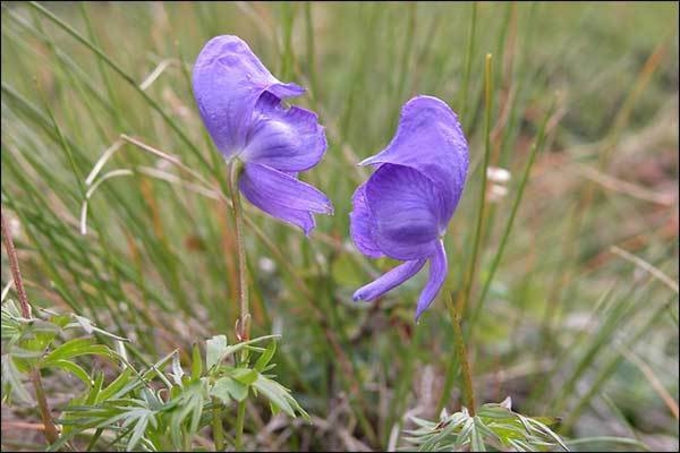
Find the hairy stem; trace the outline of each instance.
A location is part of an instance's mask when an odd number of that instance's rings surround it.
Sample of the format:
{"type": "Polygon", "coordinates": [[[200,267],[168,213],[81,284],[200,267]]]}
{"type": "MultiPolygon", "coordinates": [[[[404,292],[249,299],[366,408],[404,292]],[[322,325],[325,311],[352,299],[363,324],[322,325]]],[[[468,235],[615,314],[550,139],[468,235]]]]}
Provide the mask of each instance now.
{"type": "Polygon", "coordinates": [[[11,272],[15,288],[19,298],[22,315],[25,319],[31,319],[31,310],[25,291],[18,263],[18,259],[12,238],[10,230],[8,226],[3,212],[0,216],[2,221],[2,232],[7,253],[9,259],[11,272]]]}
{"type": "MultiPolygon", "coordinates": [[[[247,268],[243,226],[244,222],[243,213],[238,186],[238,179],[241,167],[238,160],[234,160],[230,165],[230,178],[229,185],[235,224],[236,237],[238,252],[239,282],[239,317],[236,326],[236,336],[239,341],[247,341],[249,338],[249,326],[250,318],[248,300],[247,275],[247,268]]],[[[238,403],[237,413],[235,447],[238,452],[242,450],[242,442],[245,420],[246,401],[245,400],[238,403]]],[[[248,349],[244,348],[241,354],[241,362],[245,364],[248,359],[248,349]]]]}
{"type": "Polygon", "coordinates": [[[250,316],[249,312],[247,278],[247,268],[243,226],[244,224],[243,213],[238,186],[238,179],[241,167],[238,161],[234,160],[230,165],[230,182],[229,186],[235,223],[235,227],[238,255],[239,281],[239,316],[236,331],[237,337],[239,341],[247,341],[249,338],[249,320],[250,316]]]}
{"type": "Polygon", "coordinates": [[[464,405],[469,412],[470,416],[475,416],[475,400],[471,374],[464,338],[460,323],[460,318],[450,295],[448,295],[446,299],[453,327],[456,346],[456,353],[461,366],[461,376],[463,392],[464,405]]]}
{"type": "MultiPolygon", "coordinates": [[[[27,319],[31,319],[31,310],[24,287],[19,267],[18,259],[11,235],[11,232],[7,224],[3,209],[2,214],[0,212],[2,233],[10,265],[11,273],[20,303],[22,316],[27,319]]],[[[34,367],[31,371],[30,376],[34,388],[39,410],[44,427],[44,433],[45,437],[50,444],[55,443],[60,437],[51,417],[51,413],[42,384],[40,370],[34,367]]]]}
{"type": "Polygon", "coordinates": [[[224,436],[222,422],[222,404],[217,398],[213,398],[213,416],[212,421],[213,435],[213,439],[215,447],[215,451],[224,451],[224,436]]]}
{"type": "Polygon", "coordinates": [[[235,451],[243,451],[243,435],[245,418],[246,400],[239,402],[237,410],[236,430],[235,445],[235,451]]]}
{"type": "Polygon", "coordinates": [[[59,435],[51,417],[51,412],[46,397],[42,383],[40,372],[38,368],[34,367],[31,371],[31,379],[35,392],[39,410],[44,427],[44,434],[49,444],[53,444],[59,439],[59,435]]]}

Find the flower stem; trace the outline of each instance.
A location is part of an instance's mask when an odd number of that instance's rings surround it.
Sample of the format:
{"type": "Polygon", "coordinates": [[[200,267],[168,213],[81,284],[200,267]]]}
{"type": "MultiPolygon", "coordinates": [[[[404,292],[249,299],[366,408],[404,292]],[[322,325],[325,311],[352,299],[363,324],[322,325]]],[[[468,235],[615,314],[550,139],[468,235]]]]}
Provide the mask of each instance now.
{"type": "Polygon", "coordinates": [[[238,179],[241,167],[238,161],[234,160],[230,165],[230,182],[229,186],[235,223],[235,227],[238,255],[239,281],[239,316],[236,328],[236,333],[238,341],[245,341],[249,340],[249,321],[250,317],[248,299],[247,274],[247,267],[243,227],[244,223],[243,217],[243,213],[238,186],[238,179]]]}
{"type": "Polygon", "coordinates": [[[245,418],[246,400],[242,400],[244,401],[239,402],[237,409],[236,431],[235,444],[235,451],[243,451],[243,435],[245,418]]]}
{"type": "MultiPolygon", "coordinates": [[[[238,253],[239,281],[239,316],[236,326],[236,336],[239,341],[247,341],[249,338],[249,326],[250,318],[248,301],[247,274],[247,268],[243,226],[244,222],[243,213],[238,186],[238,179],[241,167],[239,161],[235,159],[230,165],[230,179],[229,184],[236,229],[236,237],[238,253]]],[[[236,451],[241,451],[243,447],[243,434],[245,422],[245,417],[246,401],[244,400],[238,403],[237,413],[235,447],[236,451]]],[[[244,348],[241,354],[241,363],[246,364],[248,360],[248,349],[244,348]]]]}
{"type": "Polygon", "coordinates": [[[217,398],[213,398],[213,416],[212,420],[213,426],[213,438],[215,447],[215,451],[224,451],[224,438],[222,422],[222,403],[217,398]]]}
{"type": "Polygon", "coordinates": [[[446,298],[453,327],[456,350],[461,366],[461,375],[464,403],[471,417],[475,417],[475,400],[470,368],[463,334],[460,323],[460,318],[450,294],[446,298]]]}
{"type": "MultiPolygon", "coordinates": [[[[19,267],[18,259],[12,238],[10,229],[7,225],[3,210],[0,214],[2,234],[8,257],[10,264],[11,273],[20,303],[22,315],[25,319],[32,319],[31,310],[24,287],[19,267]]],[[[50,445],[58,441],[59,435],[51,417],[51,412],[45,394],[41,379],[40,371],[37,367],[33,367],[30,372],[30,377],[34,388],[39,410],[44,427],[44,435],[50,445]]]]}

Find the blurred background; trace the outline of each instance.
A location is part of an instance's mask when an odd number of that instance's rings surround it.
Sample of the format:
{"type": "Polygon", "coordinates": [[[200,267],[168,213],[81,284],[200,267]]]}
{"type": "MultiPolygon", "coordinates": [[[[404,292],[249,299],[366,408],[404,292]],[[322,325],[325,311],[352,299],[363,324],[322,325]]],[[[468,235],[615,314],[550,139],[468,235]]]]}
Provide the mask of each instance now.
{"type": "MultiPolygon", "coordinates": [[[[469,350],[478,402],[499,402],[510,395],[517,412],[560,418],[559,432],[568,439],[587,439],[573,449],[643,448],[672,452],[678,444],[678,3],[584,3],[162,2],[42,3],[62,24],[23,2],[2,2],[2,209],[11,221],[30,300],[37,306],[88,316],[99,325],[131,339],[131,360],[154,360],[177,348],[188,361],[192,344],[216,334],[232,335],[238,311],[238,271],[231,211],[174,166],[119,138],[123,134],[176,157],[219,189],[226,189],[226,166],[205,132],[192,97],[190,78],[192,63],[207,39],[220,34],[240,35],[278,79],[307,87],[307,94],[290,102],[318,112],[330,145],[321,164],[300,176],[326,193],[335,204],[335,216],[317,216],[317,229],[311,238],[247,205],[246,214],[264,234],[246,231],[254,335],[281,333],[274,372],[313,418],[312,425],[269,414],[266,403],[250,405],[247,429],[251,448],[262,450],[394,450],[414,416],[436,421],[442,409],[460,410],[461,401],[451,324],[441,296],[415,326],[414,305],[427,277],[426,271],[374,303],[352,303],[353,290],[398,264],[388,259],[368,260],[348,240],[352,192],[369,174],[355,163],[383,149],[394,134],[401,106],[415,94],[439,96],[458,113],[470,143],[471,166],[466,190],[445,239],[451,268],[444,293],[458,302],[469,350]],[[492,104],[489,137],[491,166],[508,170],[509,180],[490,177],[482,200],[485,139],[484,64],[491,53],[492,104]],[[117,149],[102,171],[131,170],[106,180],[89,196],[86,234],[81,234],[83,201],[88,197],[86,179],[106,150],[117,149]],[[485,205],[478,251],[475,242],[481,201],[485,205]],[[631,438],[639,443],[622,447],[616,438],[631,438]],[[529,167],[527,184],[521,191],[522,174],[529,167]],[[545,122],[545,141],[537,140],[545,122]]],[[[31,423],[38,415],[3,404],[3,448],[23,449],[41,437],[32,429],[6,429],[6,420],[31,423]]],[[[78,389],[78,382],[60,376],[44,377],[47,394],[54,407],[64,406],[78,389]]],[[[10,280],[6,254],[2,256],[2,286],[10,280]]]]}

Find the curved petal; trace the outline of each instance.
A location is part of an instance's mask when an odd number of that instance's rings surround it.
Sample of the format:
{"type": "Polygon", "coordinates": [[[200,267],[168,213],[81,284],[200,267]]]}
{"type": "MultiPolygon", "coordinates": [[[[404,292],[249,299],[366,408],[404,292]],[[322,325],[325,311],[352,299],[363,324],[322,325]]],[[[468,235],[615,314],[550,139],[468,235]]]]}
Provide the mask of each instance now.
{"type": "Polygon", "coordinates": [[[239,188],[248,201],[262,210],[279,219],[302,228],[306,235],[310,233],[315,225],[312,213],[332,214],[333,210],[332,204],[324,194],[312,186],[296,179],[289,175],[263,165],[247,163],[239,179],[239,188]]]}
{"type": "Polygon", "coordinates": [[[415,319],[416,323],[421,315],[431,304],[441,288],[446,278],[448,271],[448,267],[446,253],[442,241],[440,240],[433,255],[430,259],[430,263],[429,278],[419,298],[416,311],[415,319]]]}
{"type": "Polygon", "coordinates": [[[266,91],[279,98],[298,96],[306,90],[295,84],[283,84],[268,71],[243,40],[235,36],[225,35],[212,38],[203,48],[197,58],[192,71],[192,82],[194,94],[202,119],[216,146],[228,158],[245,148],[245,141],[254,108],[262,93],[266,91]]]}
{"type": "Polygon", "coordinates": [[[384,164],[373,174],[366,184],[366,201],[371,214],[371,226],[375,243],[383,254],[396,259],[407,260],[427,257],[432,254],[440,233],[439,224],[439,214],[441,202],[441,193],[432,181],[420,172],[412,168],[399,165],[384,164]]]}
{"type": "Polygon", "coordinates": [[[323,126],[318,125],[316,113],[295,106],[289,107],[283,106],[279,98],[265,91],[261,96],[256,105],[253,115],[253,123],[246,139],[246,147],[239,157],[245,162],[251,162],[266,165],[281,171],[294,172],[307,170],[318,163],[326,150],[327,144],[323,126]]]}
{"type": "Polygon", "coordinates": [[[445,228],[454,212],[463,190],[469,162],[468,144],[456,115],[447,104],[436,98],[428,96],[417,96],[406,103],[402,109],[400,120],[395,137],[382,152],[361,162],[360,165],[388,163],[403,165],[420,171],[434,181],[441,189],[444,202],[441,206],[440,220],[444,223],[440,227],[445,228]]]}
{"type": "Polygon", "coordinates": [[[352,198],[353,209],[350,213],[350,234],[356,246],[361,253],[370,257],[377,258],[385,255],[380,250],[375,239],[372,215],[367,205],[365,193],[366,182],[357,188],[352,198]]]}
{"type": "Polygon", "coordinates": [[[398,286],[415,275],[424,265],[426,261],[425,259],[419,259],[406,262],[389,271],[372,282],[358,289],[353,296],[354,301],[362,300],[369,301],[381,296],[392,289],[398,286]]]}

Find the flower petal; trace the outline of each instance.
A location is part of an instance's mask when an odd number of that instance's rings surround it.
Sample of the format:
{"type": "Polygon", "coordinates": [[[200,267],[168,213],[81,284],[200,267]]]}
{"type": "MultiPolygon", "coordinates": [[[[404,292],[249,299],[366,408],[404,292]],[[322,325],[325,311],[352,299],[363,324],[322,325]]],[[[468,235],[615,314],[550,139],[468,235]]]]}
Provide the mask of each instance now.
{"type": "Polygon", "coordinates": [[[441,193],[432,181],[420,172],[412,168],[399,165],[383,164],[371,177],[366,184],[366,201],[371,214],[371,226],[375,243],[383,254],[396,259],[407,260],[427,257],[432,254],[440,233],[439,226],[439,214],[441,202],[441,193]]]}
{"type": "Polygon", "coordinates": [[[306,90],[295,84],[283,84],[268,71],[243,40],[235,36],[224,35],[212,38],[203,48],[197,58],[192,71],[192,80],[194,95],[203,121],[217,147],[227,158],[239,152],[245,147],[246,137],[252,117],[253,110],[262,93],[267,91],[278,98],[298,96],[306,90]]]}
{"type": "Polygon", "coordinates": [[[332,204],[324,194],[312,186],[301,181],[287,174],[278,171],[270,167],[261,164],[247,163],[239,179],[239,188],[248,201],[264,211],[275,217],[301,227],[307,236],[315,226],[311,213],[332,214],[333,210],[332,204]]]}
{"type": "Polygon", "coordinates": [[[431,304],[441,288],[446,278],[448,271],[448,267],[446,253],[441,239],[435,250],[434,254],[430,259],[429,278],[419,298],[416,311],[415,320],[417,321],[421,315],[431,304]]]}
{"type": "Polygon", "coordinates": [[[444,202],[441,206],[440,220],[444,223],[444,229],[454,212],[463,190],[469,162],[468,144],[456,115],[447,104],[436,98],[428,96],[417,96],[406,103],[402,109],[400,120],[395,137],[382,152],[361,162],[360,165],[388,163],[403,165],[420,171],[434,181],[441,189],[444,202]]]}
{"type": "Polygon", "coordinates": [[[392,289],[398,286],[415,275],[424,265],[426,261],[425,259],[419,259],[406,262],[389,271],[372,282],[358,289],[353,296],[354,301],[362,300],[369,301],[381,296],[392,289]]]}
{"type": "Polygon", "coordinates": [[[327,144],[323,126],[318,125],[316,113],[293,106],[288,108],[282,105],[280,99],[270,93],[264,92],[261,96],[256,105],[253,115],[253,125],[247,136],[246,149],[239,155],[243,161],[263,164],[282,171],[305,171],[318,163],[326,150],[327,144]]]}
{"type": "Polygon", "coordinates": [[[352,198],[353,209],[350,214],[350,234],[356,246],[361,253],[370,257],[377,258],[385,255],[380,250],[375,240],[373,220],[372,215],[367,205],[365,192],[366,182],[357,188],[352,198]]]}

